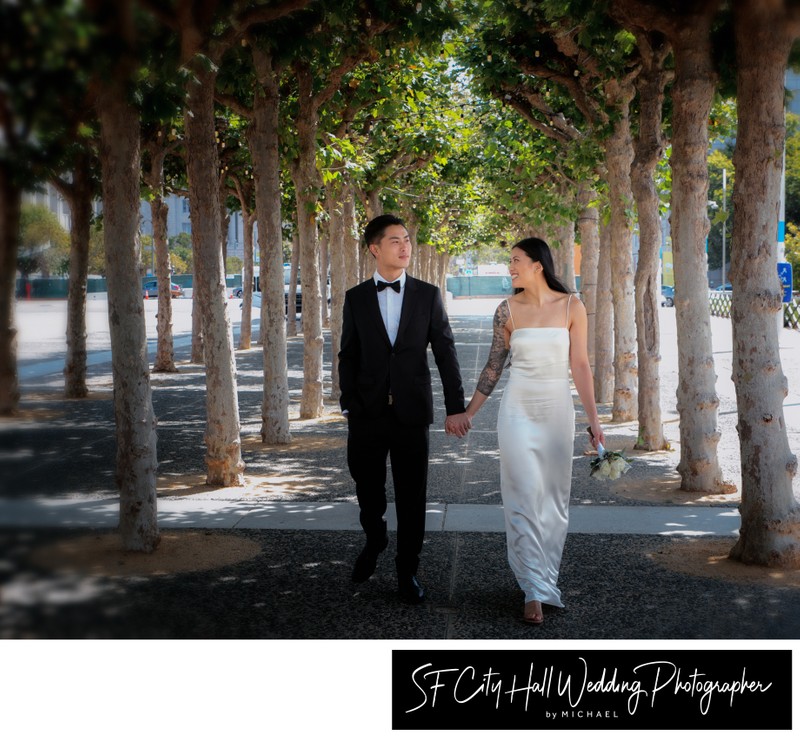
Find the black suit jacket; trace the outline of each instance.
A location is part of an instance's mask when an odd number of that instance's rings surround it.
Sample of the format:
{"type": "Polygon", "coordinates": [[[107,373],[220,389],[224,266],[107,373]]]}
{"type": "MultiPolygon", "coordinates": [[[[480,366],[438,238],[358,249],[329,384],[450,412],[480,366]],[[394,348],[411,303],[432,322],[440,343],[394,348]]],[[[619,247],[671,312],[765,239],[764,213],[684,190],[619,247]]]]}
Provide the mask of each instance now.
{"type": "Polygon", "coordinates": [[[439,288],[407,275],[397,338],[392,347],[380,312],[375,284],[372,278],[347,291],[344,302],[341,347],[339,355],[340,406],[353,417],[376,417],[385,409],[390,391],[398,420],[408,425],[430,425],[433,421],[433,401],[427,348],[430,344],[442,380],[447,415],[461,413],[465,409],[463,387],[452,333],[439,288]]]}

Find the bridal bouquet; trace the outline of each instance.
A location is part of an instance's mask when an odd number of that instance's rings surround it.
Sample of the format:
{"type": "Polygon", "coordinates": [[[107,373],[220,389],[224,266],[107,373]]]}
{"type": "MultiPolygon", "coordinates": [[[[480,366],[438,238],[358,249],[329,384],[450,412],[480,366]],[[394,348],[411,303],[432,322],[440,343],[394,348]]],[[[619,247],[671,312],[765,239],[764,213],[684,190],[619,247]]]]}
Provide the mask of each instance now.
{"type": "Polygon", "coordinates": [[[591,466],[590,477],[604,479],[616,480],[627,472],[631,467],[628,459],[624,456],[622,452],[606,450],[600,442],[597,448],[598,455],[597,458],[591,461],[591,466]]]}

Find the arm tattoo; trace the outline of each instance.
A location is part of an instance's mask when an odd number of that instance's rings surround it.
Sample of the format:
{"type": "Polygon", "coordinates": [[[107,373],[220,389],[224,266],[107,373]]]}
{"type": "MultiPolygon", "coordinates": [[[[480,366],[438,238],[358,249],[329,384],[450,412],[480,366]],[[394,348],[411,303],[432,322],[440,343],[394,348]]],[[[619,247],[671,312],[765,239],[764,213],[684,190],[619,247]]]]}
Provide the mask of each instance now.
{"type": "Polygon", "coordinates": [[[478,381],[476,389],[486,396],[490,395],[500,379],[509,351],[505,344],[505,326],[509,316],[507,301],[503,301],[497,308],[494,315],[493,328],[493,338],[488,359],[478,381]]]}

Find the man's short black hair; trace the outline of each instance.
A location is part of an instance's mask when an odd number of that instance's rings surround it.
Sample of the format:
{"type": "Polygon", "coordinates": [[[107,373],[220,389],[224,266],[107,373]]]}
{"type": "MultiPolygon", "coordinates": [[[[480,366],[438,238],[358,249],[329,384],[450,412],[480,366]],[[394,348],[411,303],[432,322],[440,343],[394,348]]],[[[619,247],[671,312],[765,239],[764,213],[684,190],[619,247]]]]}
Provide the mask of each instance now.
{"type": "Polygon", "coordinates": [[[385,231],[389,226],[398,225],[405,227],[404,222],[397,216],[390,214],[382,214],[369,222],[366,227],[364,232],[365,244],[367,248],[373,243],[378,244],[383,237],[385,231]]]}

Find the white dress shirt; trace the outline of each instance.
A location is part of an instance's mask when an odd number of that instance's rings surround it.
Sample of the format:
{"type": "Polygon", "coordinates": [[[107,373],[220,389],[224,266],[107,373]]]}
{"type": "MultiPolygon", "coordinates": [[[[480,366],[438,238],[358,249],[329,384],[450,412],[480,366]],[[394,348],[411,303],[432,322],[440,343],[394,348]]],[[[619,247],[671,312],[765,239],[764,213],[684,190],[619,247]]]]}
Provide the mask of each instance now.
{"type": "MultiPolygon", "coordinates": [[[[394,291],[392,288],[387,288],[377,293],[378,302],[382,318],[392,345],[395,343],[398,332],[406,279],[406,274],[404,270],[399,278],[401,288],[399,293],[394,291]]],[[[386,282],[390,282],[376,271],[373,278],[377,287],[378,280],[386,282]]]]}

